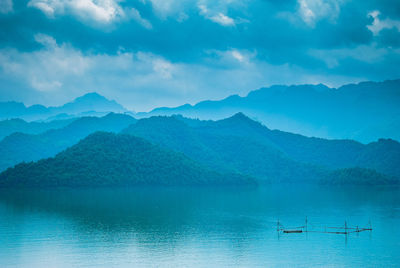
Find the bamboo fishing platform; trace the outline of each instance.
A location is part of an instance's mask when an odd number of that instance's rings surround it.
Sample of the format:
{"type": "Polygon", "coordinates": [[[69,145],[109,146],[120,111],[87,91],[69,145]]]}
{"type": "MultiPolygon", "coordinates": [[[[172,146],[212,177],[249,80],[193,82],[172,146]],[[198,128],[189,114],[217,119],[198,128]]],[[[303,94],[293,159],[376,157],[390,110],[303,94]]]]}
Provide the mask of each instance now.
{"type": "Polygon", "coordinates": [[[368,226],[369,227],[361,227],[357,226],[351,227],[347,225],[347,221],[344,222],[344,226],[334,227],[320,227],[318,231],[313,229],[309,230],[308,227],[308,221],[307,216],[305,220],[305,225],[301,226],[293,227],[285,227],[278,219],[277,224],[277,232],[280,233],[290,234],[295,233],[317,233],[338,234],[342,234],[346,235],[352,233],[358,233],[366,231],[373,231],[372,226],[370,220],[368,226]]]}

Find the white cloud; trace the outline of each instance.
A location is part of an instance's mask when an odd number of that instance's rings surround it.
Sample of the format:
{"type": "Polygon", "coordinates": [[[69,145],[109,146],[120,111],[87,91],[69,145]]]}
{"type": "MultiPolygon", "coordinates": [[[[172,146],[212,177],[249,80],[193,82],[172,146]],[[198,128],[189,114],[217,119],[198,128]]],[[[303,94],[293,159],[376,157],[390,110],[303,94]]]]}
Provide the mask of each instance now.
{"type": "Polygon", "coordinates": [[[31,79],[31,83],[32,87],[40,91],[46,92],[49,91],[57,90],[62,87],[62,83],[61,82],[56,80],[52,81],[50,80],[46,80],[38,79],[37,77],[33,76],[31,79]]]}
{"type": "Polygon", "coordinates": [[[344,0],[298,0],[298,13],[302,20],[309,26],[314,27],[317,21],[323,18],[327,18],[334,23],[340,12],[340,5],[344,0]]]}
{"type": "Polygon", "coordinates": [[[221,25],[226,26],[233,26],[235,25],[235,21],[231,18],[227,16],[222,13],[219,13],[215,15],[211,17],[210,16],[210,21],[211,20],[221,25]]]}
{"type": "Polygon", "coordinates": [[[248,60],[239,52],[240,51],[234,50],[232,51],[231,52],[232,56],[240,62],[243,62],[248,60]]]}
{"type": "Polygon", "coordinates": [[[314,12],[309,6],[308,2],[304,0],[299,0],[299,6],[300,4],[299,11],[301,16],[306,23],[310,24],[314,22],[316,16],[314,12]]]}
{"type": "Polygon", "coordinates": [[[169,79],[173,77],[173,73],[175,69],[174,65],[170,62],[167,60],[163,58],[150,53],[148,53],[138,52],[137,54],[136,52],[136,57],[140,62],[144,62],[148,63],[151,67],[155,74],[158,74],[161,78],[165,79],[169,79]]]}
{"type": "Polygon", "coordinates": [[[50,36],[42,34],[37,34],[34,40],[44,46],[40,49],[32,52],[22,52],[15,49],[0,49],[0,79],[6,79],[13,85],[18,85],[13,89],[26,104],[43,103],[50,105],[58,105],[70,100],[87,92],[96,91],[103,95],[114,99],[126,107],[139,111],[147,110],[161,106],[174,106],[186,103],[194,103],[206,99],[220,99],[232,94],[239,94],[244,95],[250,90],[274,84],[284,84],[339,81],[344,82],[355,81],[351,77],[321,76],[291,64],[275,65],[257,59],[256,52],[236,49],[229,49],[225,51],[208,51],[203,63],[187,63],[171,62],[161,56],[146,52],[134,52],[121,50],[114,55],[102,54],[96,54],[92,52],[84,53],[68,44],[58,43],[50,36]]]}
{"type": "Polygon", "coordinates": [[[373,21],[371,25],[367,25],[367,27],[375,36],[379,34],[381,30],[386,29],[397,28],[400,32],[400,21],[398,20],[394,20],[387,18],[383,20],[380,20],[379,16],[381,15],[379,11],[377,10],[376,10],[369,13],[368,12],[368,16],[372,17],[373,21]]]}
{"type": "Polygon", "coordinates": [[[198,5],[198,7],[200,11],[201,14],[205,15],[209,13],[209,11],[206,5],[202,4],[198,5]]]}
{"type": "Polygon", "coordinates": [[[226,69],[230,69],[241,68],[247,65],[252,64],[252,61],[256,59],[257,51],[252,51],[246,50],[233,48],[226,50],[215,50],[213,49],[205,51],[206,58],[205,58],[208,65],[226,69]]]}
{"type": "Polygon", "coordinates": [[[157,59],[153,61],[153,70],[161,75],[162,79],[163,78],[169,79],[172,78],[173,65],[169,62],[163,59],[157,59]]]}
{"type": "Polygon", "coordinates": [[[50,49],[58,47],[57,46],[56,40],[52,37],[48,35],[39,33],[35,35],[34,38],[36,42],[50,49]]]}
{"type": "Polygon", "coordinates": [[[53,17],[58,14],[62,15],[67,11],[71,11],[75,15],[82,19],[86,19],[89,18],[97,22],[104,23],[109,23],[125,15],[123,9],[119,6],[118,1],[108,0],[100,0],[96,1],[92,0],[31,0],[28,4],[29,7],[34,7],[40,10],[50,17],[53,17]]]}
{"type": "Polygon", "coordinates": [[[235,26],[235,21],[234,19],[229,17],[221,12],[215,12],[211,10],[208,9],[206,5],[202,4],[199,4],[198,6],[201,15],[210,20],[223,26],[235,26]]]}
{"type": "Polygon", "coordinates": [[[349,58],[368,63],[372,64],[384,60],[389,52],[386,48],[378,48],[375,43],[371,45],[361,45],[354,48],[331,49],[323,50],[314,49],[309,51],[309,54],[325,62],[328,68],[334,68],[340,65],[340,61],[344,60],[349,58]]]}
{"type": "Polygon", "coordinates": [[[188,14],[185,12],[188,7],[193,1],[194,0],[140,0],[145,3],[150,3],[152,7],[154,12],[159,18],[164,19],[171,18],[175,19],[179,22],[183,22],[189,18],[188,14]]]}
{"type": "Polygon", "coordinates": [[[201,15],[210,20],[223,26],[232,26],[241,23],[248,23],[249,21],[243,18],[232,18],[227,15],[228,7],[233,7],[241,10],[247,6],[248,0],[223,0],[219,1],[205,0],[140,0],[144,3],[150,3],[156,15],[162,19],[172,18],[179,22],[184,22],[189,18],[189,14],[193,11],[193,6],[197,7],[201,15]]]}
{"type": "Polygon", "coordinates": [[[161,14],[164,16],[171,13],[175,13],[175,9],[176,9],[179,3],[179,1],[171,0],[149,0],[147,1],[151,2],[153,9],[161,15],[161,14]]]}
{"type": "Polygon", "coordinates": [[[1,0],[0,3],[0,13],[5,14],[9,13],[13,11],[13,1],[11,0],[1,0]]]}
{"type": "MultiPolygon", "coordinates": [[[[86,91],[98,91],[106,95],[113,94],[120,87],[122,99],[127,96],[123,91],[132,91],[129,95],[138,95],[137,100],[151,92],[151,98],[156,98],[162,92],[173,96],[182,91],[183,87],[178,85],[182,77],[175,81],[175,72],[182,72],[182,67],[152,53],[138,52],[125,52],[121,51],[115,55],[83,53],[67,44],[59,44],[50,36],[42,34],[36,34],[35,41],[43,45],[42,49],[32,52],[21,52],[15,49],[0,49],[0,76],[25,84],[39,94],[43,94],[53,101],[61,100],[58,103],[66,102],[65,98],[82,94],[86,91]],[[147,90],[147,92],[140,91],[147,90]]],[[[141,100],[137,103],[140,108],[148,107],[152,104],[141,100]]],[[[131,108],[132,104],[121,101],[131,108]]]]}
{"type": "Polygon", "coordinates": [[[152,29],[152,24],[147,20],[142,17],[138,10],[131,8],[123,9],[119,4],[120,0],[29,0],[28,7],[36,8],[40,10],[50,18],[54,18],[59,15],[65,15],[67,12],[72,14],[82,21],[93,22],[93,26],[99,26],[112,23],[121,20],[132,19],[136,21],[144,27],[148,29],[152,29]]]}
{"type": "MultiPolygon", "coordinates": [[[[40,10],[44,13],[49,17],[54,17],[55,10],[57,9],[56,6],[56,1],[50,3],[39,1],[33,1],[33,0],[28,3],[28,7],[34,7],[40,10]]],[[[62,5],[57,5],[62,9],[63,11],[63,7],[62,5]]],[[[59,4],[58,2],[57,4],[59,4]]]]}
{"type": "Polygon", "coordinates": [[[147,29],[152,29],[153,27],[151,23],[147,20],[143,18],[137,9],[133,8],[132,7],[129,11],[130,17],[131,17],[140,24],[147,29]]]}
{"type": "Polygon", "coordinates": [[[4,49],[0,51],[0,66],[4,73],[23,80],[33,88],[39,91],[50,91],[59,89],[63,83],[60,81],[71,79],[71,77],[81,76],[89,67],[90,61],[79,52],[67,45],[58,46],[53,38],[49,36],[41,34],[37,34],[34,39],[45,47],[41,50],[30,53],[24,52],[19,52],[14,49],[4,49]]]}
{"type": "Polygon", "coordinates": [[[108,23],[120,17],[124,17],[124,12],[120,6],[118,5],[117,1],[107,0],[94,1],[90,0],[76,0],[70,2],[72,7],[81,17],[88,16],[99,22],[103,22],[108,23]]]}

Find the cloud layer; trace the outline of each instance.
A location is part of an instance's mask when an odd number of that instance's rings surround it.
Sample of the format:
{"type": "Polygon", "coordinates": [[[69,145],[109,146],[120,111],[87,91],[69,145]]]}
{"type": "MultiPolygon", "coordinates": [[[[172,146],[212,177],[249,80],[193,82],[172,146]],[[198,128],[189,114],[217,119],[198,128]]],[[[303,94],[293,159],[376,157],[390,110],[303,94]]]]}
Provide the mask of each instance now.
{"type": "Polygon", "coordinates": [[[100,0],[43,0],[15,1],[7,0],[0,3],[0,101],[17,100],[30,104],[39,102],[48,105],[60,104],[86,92],[97,91],[137,111],[146,110],[159,106],[168,106],[208,99],[216,99],[235,93],[244,94],[259,87],[274,84],[325,83],[332,86],[364,80],[380,80],[400,78],[400,3],[387,0],[350,1],[346,0],[303,0],[277,1],[267,0],[245,1],[227,0],[221,1],[199,0],[140,0],[134,1],[100,0]]]}

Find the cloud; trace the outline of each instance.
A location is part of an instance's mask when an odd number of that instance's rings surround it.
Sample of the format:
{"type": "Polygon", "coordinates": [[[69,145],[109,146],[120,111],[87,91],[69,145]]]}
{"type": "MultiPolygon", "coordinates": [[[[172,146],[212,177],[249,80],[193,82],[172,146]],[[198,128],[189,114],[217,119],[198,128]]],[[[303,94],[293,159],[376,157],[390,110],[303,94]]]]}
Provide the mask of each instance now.
{"type": "MultiPolygon", "coordinates": [[[[58,44],[53,37],[43,34],[36,34],[35,41],[42,45],[42,49],[32,53],[20,52],[14,49],[0,49],[0,78],[6,77],[37,91],[37,96],[44,94],[54,102],[61,103],[74,96],[79,96],[82,92],[95,91],[108,95],[114,90],[118,90],[118,87],[122,87],[121,93],[121,100],[125,97],[124,90],[135,91],[130,94],[146,95],[151,91],[154,99],[158,95],[154,92],[162,93],[169,92],[172,96],[181,90],[182,86],[177,86],[176,82],[171,80],[179,67],[159,56],[145,52],[128,52],[120,51],[115,55],[83,53],[67,43],[58,44]],[[142,93],[141,90],[147,90],[147,93],[142,93]],[[166,87],[165,82],[172,86],[166,87]]],[[[152,102],[142,102],[141,109],[150,107],[152,102]]]]}
{"type": "Polygon", "coordinates": [[[368,12],[368,16],[373,18],[372,24],[368,25],[367,26],[367,27],[375,36],[380,34],[379,33],[384,29],[388,29],[395,28],[399,31],[400,31],[400,20],[394,20],[387,18],[383,20],[379,18],[381,14],[380,11],[376,10],[369,13],[368,12]]]}
{"type": "Polygon", "coordinates": [[[344,61],[350,58],[359,61],[371,64],[377,64],[385,59],[385,58],[389,53],[388,49],[384,48],[379,48],[376,44],[369,45],[362,45],[352,48],[331,49],[325,50],[309,50],[309,54],[325,62],[328,68],[333,68],[338,67],[341,63],[341,61],[344,61]]]}
{"type": "MultiPolygon", "coordinates": [[[[173,63],[159,55],[143,51],[131,52],[122,50],[113,55],[93,53],[84,53],[67,43],[58,43],[53,37],[43,34],[36,34],[35,39],[43,48],[31,53],[18,51],[14,49],[0,49],[0,81],[6,79],[19,86],[14,90],[28,88],[33,89],[36,93],[31,93],[27,104],[32,104],[41,100],[52,105],[60,104],[86,92],[96,91],[106,96],[110,96],[126,106],[137,111],[149,110],[158,106],[171,105],[177,105],[187,102],[193,103],[208,98],[222,98],[234,92],[245,94],[251,89],[276,83],[292,83],[296,81],[304,82],[315,81],[324,82],[329,80],[310,73],[300,67],[286,64],[280,65],[275,65],[255,59],[256,53],[244,50],[232,49],[221,51],[208,52],[208,61],[203,64],[195,63],[173,63]]],[[[26,95],[26,91],[20,91],[20,98],[26,95]]]]}
{"type": "Polygon", "coordinates": [[[236,50],[234,50],[230,53],[232,53],[232,56],[240,62],[245,62],[249,60],[246,58],[245,57],[243,54],[236,50]]]}
{"type": "Polygon", "coordinates": [[[257,55],[256,51],[241,50],[233,48],[226,50],[210,50],[206,51],[207,59],[207,64],[214,67],[219,68],[230,69],[241,68],[245,65],[251,64],[253,59],[254,61],[257,55]]]}
{"type": "Polygon", "coordinates": [[[11,0],[4,0],[0,1],[0,14],[5,14],[9,13],[13,11],[13,1],[11,0]]]}
{"type": "Polygon", "coordinates": [[[235,20],[229,17],[221,12],[217,12],[211,11],[208,9],[206,5],[202,4],[201,3],[198,7],[200,11],[200,14],[204,16],[206,18],[214,22],[223,26],[235,26],[235,20]]]}
{"type": "Polygon", "coordinates": [[[400,33],[396,23],[400,20],[400,2],[389,0],[350,1],[346,0],[289,0],[285,1],[265,0],[134,0],[130,1],[118,0],[34,0],[9,2],[4,0],[0,3],[13,3],[11,11],[9,7],[6,14],[0,13],[0,85],[0,100],[14,99],[47,104],[61,103],[89,91],[95,91],[118,100],[126,106],[138,110],[143,110],[158,106],[175,105],[207,99],[221,98],[234,93],[244,94],[249,90],[273,84],[324,83],[335,86],[343,83],[364,80],[382,80],[399,78],[400,50],[400,33]],[[370,12],[379,10],[379,14],[370,12]]]}
{"type": "Polygon", "coordinates": [[[30,0],[32,1],[28,2],[28,7],[32,7],[36,8],[40,10],[48,16],[53,18],[55,14],[56,11],[61,12],[61,11],[64,12],[64,3],[60,1],[54,0],[30,0]]]}
{"type": "Polygon", "coordinates": [[[56,42],[52,37],[42,34],[37,34],[34,39],[45,47],[41,50],[30,53],[21,53],[14,49],[4,49],[0,51],[0,57],[1,61],[0,66],[4,74],[8,75],[17,79],[22,79],[31,87],[39,91],[51,91],[59,89],[64,83],[59,81],[66,80],[83,75],[91,63],[88,59],[83,56],[81,52],[77,51],[65,44],[58,46],[56,42]]]}
{"type": "Polygon", "coordinates": [[[305,23],[310,26],[314,26],[317,21],[323,18],[327,18],[333,22],[335,21],[338,16],[340,12],[340,3],[343,1],[337,0],[298,0],[298,12],[300,16],[305,23]]]}
{"type": "Polygon", "coordinates": [[[162,78],[165,79],[171,79],[175,68],[173,64],[170,62],[166,60],[161,57],[148,53],[147,53],[140,52],[136,54],[138,60],[148,63],[152,66],[152,70],[162,78]]]}
{"type": "Polygon", "coordinates": [[[186,1],[182,0],[144,0],[151,3],[152,7],[157,14],[158,15],[164,19],[167,17],[171,15],[178,14],[184,7],[184,5],[186,1]]]}
{"type": "Polygon", "coordinates": [[[83,20],[89,19],[101,23],[111,23],[117,19],[126,16],[123,10],[118,3],[118,1],[108,0],[100,0],[96,1],[90,0],[32,0],[28,3],[28,7],[32,7],[36,8],[40,10],[48,16],[52,18],[58,15],[62,15],[69,11],[70,11],[76,16],[83,20]]]}
{"type": "Polygon", "coordinates": [[[210,21],[211,20],[221,25],[226,26],[233,26],[235,25],[235,21],[231,18],[227,16],[222,13],[219,13],[215,15],[211,17],[210,16],[210,21]]]}
{"type": "Polygon", "coordinates": [[[32,77],[30,82],[31,82],[32,87],[40,91],[44,91],[45,92],[50,91],[57,90],[61,88],[62,84],[60,81],[54,80],[53,81],[49,80],[41,80],[34,76],[35,77],[32,77]]]}
{"type": "Polygon", "coordinates": [[[52,49],[57,48],[57,44],[55,39],[52,37],[45,34],[39,33],[34,36],[35,41],[40,44],[47,48],[52,49]]]}
{"type": "Polygon", "coordinates": [[[130,16],[131,17],[140,24],[147,29],[152,29],[153,27],[150,21],[147,20],[143,18],[137,9],[133,8],[132,8],[128,11],[130,16]]]}
{"type": "Polygon", "coordinates": [[[140,11],[133,7],[127,7],[123,8],[120,4],[121,0],[41,0],[30,0],[27,7],[32,7],[40,10],[50,18],[54,19],[58,16],[62,16],[72,14],[81,21],[86,22],[90,25],[98,28],[116,22],[120,22],[127,21],[131,19],[135,21],[147,29],[152,29],[153,27],[150,21],[142,17],[140,11]]]}

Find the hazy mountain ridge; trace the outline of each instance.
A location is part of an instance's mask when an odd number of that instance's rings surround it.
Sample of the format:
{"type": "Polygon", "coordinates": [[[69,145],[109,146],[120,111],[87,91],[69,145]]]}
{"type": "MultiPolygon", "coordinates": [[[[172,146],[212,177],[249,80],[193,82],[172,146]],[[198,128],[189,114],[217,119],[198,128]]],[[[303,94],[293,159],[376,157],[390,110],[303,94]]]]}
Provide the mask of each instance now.
{"type": "Polygon", "coordinates": [[[103,117],[83,117],[75,120],[71,123],[63,128],[50,130],[41,134],[35,135],[20,133],[14,133],[0,141],[0,171],[23,161],[33,161],[53,156],[68,147],[73,145],[93,132],[99,131],[118,132],[137,120],[132,117],[127,115],[111,113],[103,117]]]}
{"type": "Polygon", "coordinates": [[[57,118],[58,115],[64,114],[70,117],[88,115],[86,116],[95,115],[103,115],[110,112],[121,113],[128,111],[114,100],[109,100],[95,92],[91,93],[88,93],[69,102],[61,106],[53,107],[46,107],[42,105],[34,105],[26,107],[23,103],[13,102],[0,102],[0,120],[2,119],[19,118],[27,120],[45,120],[49,118],[57,118]]]}
{"type": "Polygon", "coordinates": [[[21,119],[12,119],[0,121],[0,140],[9,135],[16,132],[28,134],[38,134],[42,133],[51,129],[58,129],[64,127],[72,122],[75,118],[60,120],[55,120],[48,122],[27,122],[21,119]]]}
{"type": "Polygon", "coordinates": [[[322,84],[314,85],[294,85],[290,86],[278,85],[251,91],[245,96],[232,95],[222,100],[205,100],[193,105],[187,104],[173,108],[161,107],[148,112],[134,113],[127,110],[119,104],[93,92],[77,98],[73,101],[58,107],[47,107],[40,105],[35,105],[27,107],[22,103],[12,102],[0,102],[0,119],[19,118],[27,120],[39,120],[69,119],[84,116],[103,116],[109,112],[126,113],[141,118],[156,115],[169,115],[180,114],[186,117],[194,118],[218,120],[229,117],[239,112],[244,112],[247,116],[261,122],[271,128],[312,137],[318,137],[332,139],[353,139],[364,143],[368,143],[383,138],[388,138],[400,140],[400,105],[400,80],[389,80],[381,82],[365,82],[345,85],[338,88],[330,88],[322,84]]]}
{"type": "Polygon", "coordinates": [[[400,80],[389,80],[382,82],[367,82],[345,85],[337,89],[321,85],[273,86],[252,91],[243,97],[233,95],[221,100],[213,101],[203,101],[193,105],[187,104],[173,108],[160,107],[153,110],[147,114],[139,114],[140,116],[155,115],[166,115],[181,114],[187,117],[205,119],[220,119],[228,117],[238,112],[242,112],[249,116],[262,122],[271,128],[316,137],[343,139],[353,139],[368,143],[383,138],[389,138],[400,140],[400,134],[399,130],[400,122],[400,80]]]}
{"type": "MultiPolygon", "coordinates": [[[[159,116],[137,120],[127,115],[117,114],[110,114],[101,118],[95,118],[87,117],[76,120],[64,128],[48,131],[39,135],[31,135],[16,133],[5,138],[0,144],[0,166],[4,169],[22,161],[32,161],[53,156],[94,132],[99,130],[106,131],[120,132],[142,138],[166,150],[183,155],[207,169],[216,171],[220,173],[241,174],[256,178],[261,183],[315,183],[331,181],[337,184],[343,183],[349,176],[349,182],[354,183],[358,180],[354,176],[360,176],[359,184],[384,184],[400,182],[400,144],[393,140],[382,139],[366,145],[352,140],[329,140],[318,138],[309,138],[301,135],[270,129],[258,122],[251,119],[241,112],[229,118],[216,121],[204,121],[177,116],[168,117],[159,116]],[[336,175],[341,180],[333,180],[336,175]]],[[[35,163],[25,165],[17,165],[17,169],[26,169],[32,166],[36,168],[35,163]]]]}

